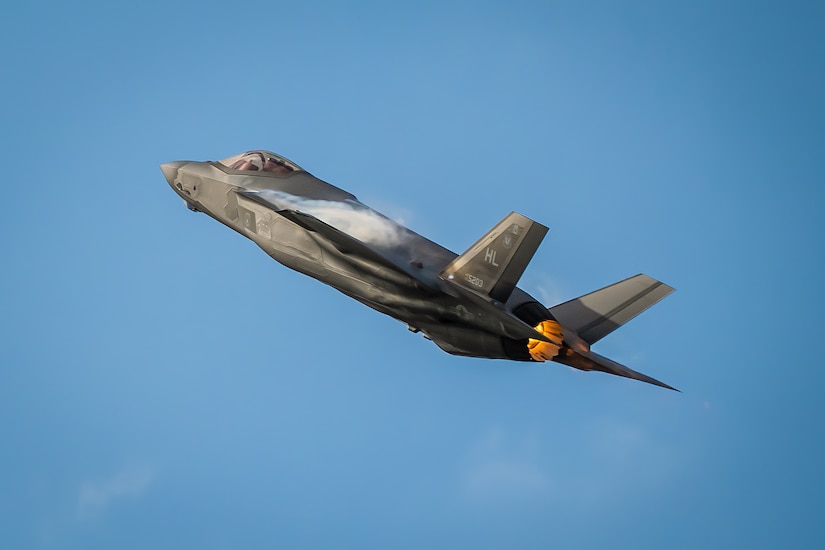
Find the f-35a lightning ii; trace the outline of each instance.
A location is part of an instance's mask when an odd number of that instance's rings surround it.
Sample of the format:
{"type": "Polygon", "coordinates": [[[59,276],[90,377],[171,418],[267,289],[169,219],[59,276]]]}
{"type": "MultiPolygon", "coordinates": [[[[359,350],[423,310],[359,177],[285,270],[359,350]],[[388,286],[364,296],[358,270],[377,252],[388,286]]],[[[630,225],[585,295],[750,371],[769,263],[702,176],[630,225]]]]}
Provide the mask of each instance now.
{"type": "Polygon", "coordinates": [[[411,332],[420,332],[449,354],[521,361],[553,361],[586,371],[601,371],[668,388],[674,388],[591,351],[591,345],[671,293],[674,288],[641,274],[548,309],[515,285],[547,232],[547,227],[513,211],[459,256],[360,203],[354,195],[320,180],[286,158],[263,150],[244,153],[216,162],[170,162],[160,166],[170,186],[193,211],[202,212],[248,238],[281,264],[310,276],[380,312],[406,323],[411,332]]]}

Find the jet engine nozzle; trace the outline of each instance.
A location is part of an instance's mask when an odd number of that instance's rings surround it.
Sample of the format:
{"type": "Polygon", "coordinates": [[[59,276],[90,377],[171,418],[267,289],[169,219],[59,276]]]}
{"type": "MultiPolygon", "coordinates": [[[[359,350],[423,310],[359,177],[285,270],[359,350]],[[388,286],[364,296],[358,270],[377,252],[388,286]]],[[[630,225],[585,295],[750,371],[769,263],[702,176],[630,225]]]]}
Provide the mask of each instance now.
{"type": "Polygon", "coordinates": [[[529,339],[527,344],[530,355],[535,361],[544,362],[552,359],[557,356],[562,345],[564,337],[562,328],[560,324],[553,320],[544,320],[534,327],[535,330],[548,338],[552,342],[546,342],[536,339],[529,339]]]}

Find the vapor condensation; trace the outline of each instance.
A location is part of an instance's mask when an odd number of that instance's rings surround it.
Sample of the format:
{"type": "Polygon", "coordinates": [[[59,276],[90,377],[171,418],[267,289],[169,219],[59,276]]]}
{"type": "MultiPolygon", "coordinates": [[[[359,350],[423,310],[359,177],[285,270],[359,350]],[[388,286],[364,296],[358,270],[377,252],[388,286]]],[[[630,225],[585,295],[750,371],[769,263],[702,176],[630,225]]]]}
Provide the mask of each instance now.
{"type": "Polygon", "coordinates": [[[383,246],[396,246],[401,244],[409,237],[404,228],[388,218],[358,202],[350,201],[332,201],[313,199],[309,199],[278,191],[264,190],[259,192],[272,202],[284,209],[295,210],[315,217],[327,224],[363,242],[383,246]]]}

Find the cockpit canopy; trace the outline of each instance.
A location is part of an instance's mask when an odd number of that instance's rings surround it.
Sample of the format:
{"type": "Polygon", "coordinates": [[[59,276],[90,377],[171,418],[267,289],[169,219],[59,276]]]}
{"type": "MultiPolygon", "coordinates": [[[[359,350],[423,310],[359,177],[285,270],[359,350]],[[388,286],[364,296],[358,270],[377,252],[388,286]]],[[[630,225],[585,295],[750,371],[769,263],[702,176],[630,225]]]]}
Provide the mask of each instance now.
{"type": "Polygon", "coordinates": [[[219,161],[219,163],[231,169],[238,170],[258,172],[268,172],[278,174],[287,174],[298,171],[302,171],[302,168],[285,158],[268,151],[260,150],[255,150],[244,153],[219,161]]]}

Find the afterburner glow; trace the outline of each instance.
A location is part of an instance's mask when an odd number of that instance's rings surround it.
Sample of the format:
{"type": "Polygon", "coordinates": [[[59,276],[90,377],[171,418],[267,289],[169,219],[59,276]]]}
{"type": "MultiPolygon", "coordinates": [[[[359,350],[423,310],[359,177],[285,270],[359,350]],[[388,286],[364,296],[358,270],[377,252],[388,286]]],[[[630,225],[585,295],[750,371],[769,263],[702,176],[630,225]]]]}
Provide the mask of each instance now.
{"type": "Polygon", "coordinates": [[[528,339],[528,349],[531,356],[535,361],[548,361],[557,356],[563,341],[563,330],[558,322],[551,320],[544,320],[533,328],[548,338],[552,342],[546,342],[535,339],[528,339]]]}

